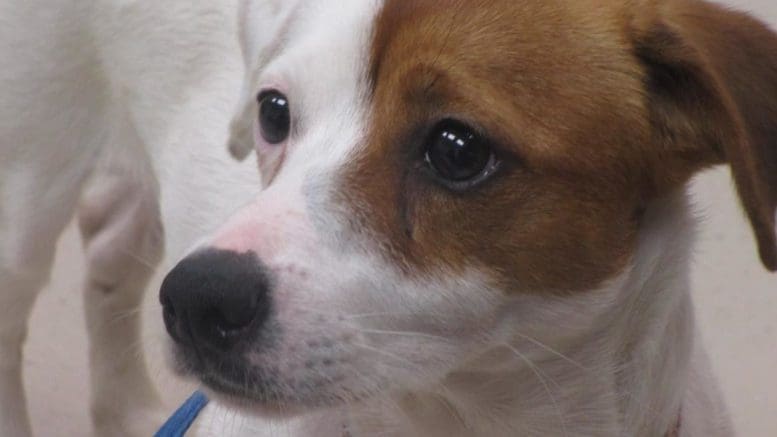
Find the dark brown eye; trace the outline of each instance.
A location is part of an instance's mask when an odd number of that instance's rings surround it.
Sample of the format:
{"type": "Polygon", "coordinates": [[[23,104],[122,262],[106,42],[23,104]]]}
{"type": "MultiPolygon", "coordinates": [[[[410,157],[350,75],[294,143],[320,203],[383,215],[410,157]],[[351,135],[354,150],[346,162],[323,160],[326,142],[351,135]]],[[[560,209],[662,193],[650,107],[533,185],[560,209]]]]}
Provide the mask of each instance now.
{"type": "Polygon", "coordinates": [[[261,93],[258,98],[259,104],[259,120],[260,134],[267,143],[274,145],[282,143],[289,137],[291,126],[291,118],[288,99],[280,92],[274,90],[261,93]]]}
{"type": "Polygon", "coordinates": [[[474,184],[488,177],[494,169],[496,162],[494,153],[489,143],[472,129],[460,122],[453,120],[445,120],[438,124],[427,141],[426,160],[437,176],[445,182],[460,184],[474,184]]]}

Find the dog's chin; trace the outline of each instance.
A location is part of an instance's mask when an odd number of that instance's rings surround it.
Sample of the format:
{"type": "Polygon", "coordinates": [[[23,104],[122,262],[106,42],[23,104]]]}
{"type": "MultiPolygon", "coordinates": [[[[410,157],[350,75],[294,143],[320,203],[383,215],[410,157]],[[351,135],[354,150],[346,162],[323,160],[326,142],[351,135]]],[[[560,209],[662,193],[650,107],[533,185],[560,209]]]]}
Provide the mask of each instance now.
{"type": "Polygon", "coordinates": [[[307,399],[291,396],[287,399],[282,396],[267,396],[266,394],[253,392],[222,381],[215,375],[195,377],[203,384],[203,389],[208,397],[224,407],[244,415],[275,421],[281,421],[330,410],[341,408],[347,405],[360,403],[356,400],[351,401],[329,399],[325,400],[307,399]]]}
{"type": "Polygon", "coordinates": [[[170,359],[175,373],[182,378],[199,382],[203,390],[210,399],[227,408],[248,416],[259,417],[270,420],[285,420],[309,414],[343,407],[361,401],[355,396],[344,399],[312,393],[305,396],[295,393],[285,393],[272,389],[272,382],[262,380],[256,376],[252,377],[253,383],[238,382],[239,377],[204,369],[202,363],[192,359],[188,354],[174,349],[170,359]],[[255,387],[264,387],[259,390],[255,387]]]}
{"type": "Polygon", "coordinates": [[[227,392],[221,389],[216,388],[203,381],[203,390],[210,399],[216,402],[221,406],[245,416],[253,417],[257,417],[274,421],[281,421],[291,419],[308,414],[312,411],[310,408],[283,402],[264,401],[227,392]]]}

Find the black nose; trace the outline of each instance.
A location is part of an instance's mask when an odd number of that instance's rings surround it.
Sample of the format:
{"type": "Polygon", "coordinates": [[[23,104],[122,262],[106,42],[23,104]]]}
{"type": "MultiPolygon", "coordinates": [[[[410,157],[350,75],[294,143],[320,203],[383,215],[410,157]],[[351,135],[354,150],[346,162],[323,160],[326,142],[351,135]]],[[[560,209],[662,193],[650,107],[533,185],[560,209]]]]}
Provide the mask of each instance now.
{"type": "Polygon", "coordinates": [[[257,256],[252,253],[240,254],[228,251],[209,250],[191,255],[179,263],[166,277],[161,288],[160,295],[166,328],[175,341],[182,344],[202,348],[229,349],[242,340],[249,340],[255,335],[269,314],[268,277],[257,256]]]}

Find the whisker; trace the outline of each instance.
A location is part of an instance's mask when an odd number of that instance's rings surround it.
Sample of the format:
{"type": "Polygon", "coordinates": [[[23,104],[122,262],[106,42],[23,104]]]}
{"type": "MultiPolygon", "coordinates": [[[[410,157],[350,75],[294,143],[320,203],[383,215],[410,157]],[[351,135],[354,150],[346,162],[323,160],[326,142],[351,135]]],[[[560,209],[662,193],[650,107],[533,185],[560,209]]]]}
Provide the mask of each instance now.
{"type": "Polygon", "coordinates": [[[122,253],[129,256],[136,261],[151,271],[155,271],[160,263],[146,259],[135,253],[125,248],[118,248],[122,253]]]}
{"type": "Polygon", "coordinates": [[[383,350],[367,345],[359,343],[354,342],[352,344],[363,349],[371,351],[394,359],[404,364],[408,364],[412,368],[416,369],[419,367],[414,363],[405,358],[390,352],[383,350]]]}
{"type": "Polygon", "coordinates": [[[111,325],[119,323],[124,321],[133,317],[140,316],[144,313],[144,308],[136,308],[131,310],[122,311],[114,313],[106,323],[106,325],[111,325]]]}
{"type": "Polygon", "coordinates": [[[574,360],[560,352],[543,343],[542,342],[531,337],[520,333],[515,333],[520,337],[541,348],[546,351],[551,353],[574,365],[583,371],[590,372],[591,370],[580,363],[574,360]]]}
{"type": "MultiPolygon", "coordinates": [[[[552,381],[552,379],[542,373],[539,369],[529,358],[513,347],[508,344],[503,344],[503,346],[514,353],[518,357],[524,361],[532,372],[537,376],[549,397],[556,411],[561,423],[562,431],[562,435],[567,436],[569,435],[567,428],[565,417],[559,405],[548,384],[547,380],[552,381]]],[[[555,386],[558,388],[558,384],[553,381],[555,386]]]]}
{"type": "Polygon", "coordinates": [[[343,317],[347,320],[376,317],[391,317],[410,316],[414,316],[418,314],[409,312],[403,313],[380,312],[371,313],[351,314],[343,317]]]}
{"type": "Polygon", "coordinates": [[[447,342],[451,341],[451,339],[441,336],[423,333],[408,331],[393,331],[370,329],[359,329],[359,331],[363,333],[385,335],[390,335],[412,337],[422,338],[436,340],[442,340],[447,342]]]}

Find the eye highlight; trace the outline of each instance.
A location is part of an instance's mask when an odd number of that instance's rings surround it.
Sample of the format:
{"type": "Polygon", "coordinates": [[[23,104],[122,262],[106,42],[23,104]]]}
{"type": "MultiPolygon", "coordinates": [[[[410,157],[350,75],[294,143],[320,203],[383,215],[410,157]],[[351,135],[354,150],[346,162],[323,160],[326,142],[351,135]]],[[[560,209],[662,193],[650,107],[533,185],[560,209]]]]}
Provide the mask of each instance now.
{"type": "Polygon", "coordinates": [[[270,90],[259,94],[258,98],[259,108],[259,123],[260,133],[263,139],[268,143],[272,145],[280,144],[287,140],[290,134],[291,126],[291,118],[289,104],[287,97],[277,90],[270,90]]]}
{"type": "Polygon", "coordinates": [[[425,159],[427,164],[438,178],[451,187],[457,189],[465,189],[473,186],[485,180],[492,175],[499,165],[490,143],[473,129],[466,125],[455,120],[444,120],[435,126],[426,143],[426,150],[425,159]]]}

